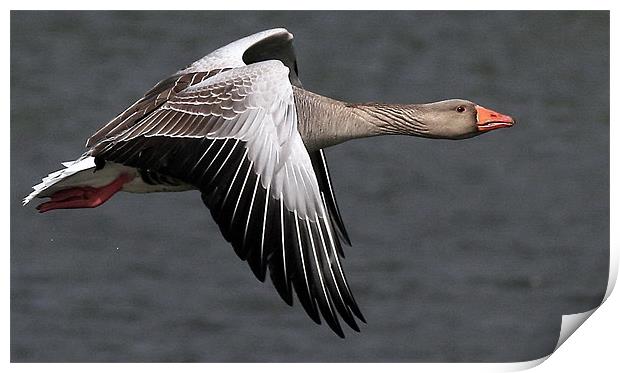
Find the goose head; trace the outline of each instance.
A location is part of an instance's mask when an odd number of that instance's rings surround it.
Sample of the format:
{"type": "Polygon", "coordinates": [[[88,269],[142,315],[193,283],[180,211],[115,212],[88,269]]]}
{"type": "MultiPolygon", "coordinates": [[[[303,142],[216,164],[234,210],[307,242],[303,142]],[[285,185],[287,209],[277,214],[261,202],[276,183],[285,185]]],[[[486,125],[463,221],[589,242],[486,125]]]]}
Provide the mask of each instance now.
{"type": "Polygon", "coordinates": [[[415,119],[425,127],[424,136],[436,138],[455,139],[462,139],[475,136],[500,128],[509,127],[515,124],[515,120],[509,116],[488,109],[469,101],[460,99],[453,99],[415,106],[415,119]]]}

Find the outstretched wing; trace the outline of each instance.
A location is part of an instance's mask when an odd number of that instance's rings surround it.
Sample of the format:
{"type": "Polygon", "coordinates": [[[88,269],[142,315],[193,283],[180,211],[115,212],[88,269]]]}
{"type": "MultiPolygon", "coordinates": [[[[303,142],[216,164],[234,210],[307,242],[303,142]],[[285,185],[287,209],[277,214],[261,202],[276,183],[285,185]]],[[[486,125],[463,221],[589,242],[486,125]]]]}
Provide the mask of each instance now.
{"type": "MultiPolygon", "coordinates": [[[[302,85],[298,77],[298,68],[293,45],[293,35],[283,28],[277,28],[260,32],[238,40],[218,49],[169,77],[159,82],[135,103],[111,120],[88,139],[86,146],[91,147],[106,139],[110,139],[132,127],[166,102],[173,96],[193,85],[201,82],[221,72],[262,61],[271,60],[280,60],[289,70],[289,80],[293,85],[301,87],[302,85]]],[[[336,224],[338,235],[347,245],[351,244],[339,211],[337,205],[330,178],[323,150],[311,152],[310,156],[318,181],[320,190],[324,195],[330,216],[336,224]]]]}
{"type": "Polygon", "coordinates": [[[315,322],[321,323],[320,313],[329,326],[340,336],[344,335],[338,321],[338,314],[353,330],[359,330],[353,315],[364,320],[348,286],[340,260],[342,249],[328,209],[325,193],[321,192],[310,157],[297,130],[297,115],[287,68],[279,61],[260,62],[219,73],[172,96],[168,100],[132,126],[96,145],[92,150],[93,156],[174,177],[197,187],[226,239],[231,242],[238,256],[247,261],[259,280],[264,281],[267,270],[281,297],[289,304],[293,303],[292,293],[293,289],[305,310],[315,322]]]}
{"type": "Polygon", "coordinates": [[[166,79],[159,82],[140,99],[101,128],[87,140],[86,146],[91,147],[107,138],[111,138],[125,131],[133,126],[142,119],[151,113],[164,103],[171,97],[184,90],[190,86],[201,82],[223,71],[229,70],[229,68],[224,68],[220,69],[214,69],[206,71],[196,72],[178,73],[166,79]]]}
{"type": "Polygon", "coordinates": [[[258,62],[269,60],[280,60],[290,70],[289,79],[294,84],[300,86],[299,80],[297,76],[297,65],[293,45],[293,35],[283,28],[277,28],[256,33],[238,40],[218,49],[165,79],[159,82],[140,99],[101,128],[87,140],[86,146],[91,147],[107,138],[111,138],[133,126],[164,103],[171,97],[191,86],[201,82],[221,72],[258,62]]]}

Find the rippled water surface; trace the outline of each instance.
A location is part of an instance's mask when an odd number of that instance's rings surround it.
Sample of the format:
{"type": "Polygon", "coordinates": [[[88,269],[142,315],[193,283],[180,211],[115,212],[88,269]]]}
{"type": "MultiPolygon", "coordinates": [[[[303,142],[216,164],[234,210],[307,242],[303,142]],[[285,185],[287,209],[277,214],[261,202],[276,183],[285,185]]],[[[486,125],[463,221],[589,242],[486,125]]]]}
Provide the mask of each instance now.
{"type": "Polygon", "coordinates": [[[561,315],[585,311],[600,303],[607,283],[609,232],[609,13],[446,12],[96,12],[12,12],[11,23],[11,360],[23,362],[58,361],[511,361],[535,359],[553,351],[559,332],[561,315]],[[85,139],[159,80],[223,44],[259,30],[282,26],[294,33],[301,78],[306,88],[327,96],[357,102],[424,102],[460,97],[517,117],[517,126],[465,141],[446,141],[404,137],[386,137],[355,141],[327,150],[341,211],[353,242],[344,263],[353,291],[368,321],[359,334],[349,330],[344,340],[310,321],[297,303],[292,309],[281,301],[270,283],[259,283],[222,237],[196,192],[149,195],[120,194],[95,210],[68,210],[39,215],[31,206],[21,207],[20,201],[36,181],[83,151],[85,139]]]}

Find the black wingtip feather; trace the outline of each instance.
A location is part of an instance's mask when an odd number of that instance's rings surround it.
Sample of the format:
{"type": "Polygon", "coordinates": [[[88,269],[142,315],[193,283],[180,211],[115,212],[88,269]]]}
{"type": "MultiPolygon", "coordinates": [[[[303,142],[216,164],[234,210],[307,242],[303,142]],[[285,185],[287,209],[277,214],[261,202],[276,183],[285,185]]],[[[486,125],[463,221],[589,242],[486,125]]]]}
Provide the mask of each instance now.
{"type": "Polygon", "coordinates": [[[315,323],[321,324],[321,319],[309,283],[307,261],[303,253],[303,249],[299,245],[302,233],[297,222],[297,219],[293,213],[284,210],[284,219],[285,241],[291,244],[291,249],[289,254],[286,259],[286,265],[291,274],[291,280],[299,301],[306,312],[315,323]]]}
{"type": "MultiPolygon", "coordinates": [[[[278,270],[275,270],[270,267],[270,277],[273,284],[277,292],[284,301],[284,302],[290,306],[293,306],[293,302],[292,285],[286,278],[283,278],[282,274],[278,273],[278,270]]],[[[274,261],[275,264],[278,261],[274,261]]]]}
{"type": "Polygon", "coordinates": [[[305,250],[307,264],[312,276],[312,294],[323,318],[328,326],[337,334],[344,337],[344,335],[338,319],[332,299],[334,295],[329,283],[329,279],[325,275],[322,270],[322,262],[321,258],[319,236],[316,223],[311,223],[307,220],[299,218],[298,221],[302,239],[308,246],[309,250],[305,250]]]}
{"type": "Polygon", "coordinates": [[[332,187],[329,169],[327,163],[324,152],[322,149],[317,151],[309,153],[311,161],[323,199],[332,220],[336,229],[337,235],[349,246],[351,246],[351,241],[342,218],[335,196],[334,191],[332,187]]]}
{"type": "Polygon", "coordinates": [[[367,324],[367,322],[361,311],[355,302],[353,305],[350,305],[352,311],[356,316],[360,320],[364,323],[367,324]]]}
{"type": "Polygon", "coordinates": [[[331,275],[332,255],[343,256],[342,242],[350,242],[337,213],[337,206],[330,204],[328,196],[323,192],[324,203],[328,207],[329,217],[321,227],[297,218],[295,214],[283,208],[279,201],[270,197],[269,191],[264,189],[257,175],[252,172],[252,165],[244,155],[244,148],[222,140],[168,140],[165,147],[160,138],[138,138],[119,146],[111,146],[102,151],[103,158],[124,163],[137,168],[144,168],[180,179],[201,187],[201,198],[209,208],[225,239],[230,242],[239,257],[247,261],[254,275],[262,282],[266,279],[267,271],[280,297],[291,307],[294,302],[293,288],[305,312],[315,323],[320,324],[324,321],[339,338],[346,338],[339,317],[353,330],[360,331],[356,318],[366,323],[343,277],[331,275]],[[324,251],[318,251],[316,259],[311,249],[311,244],[331,246],[316,246],[315,250],[327,250],[328,254],[324,251]],[[286,247],[282,247],[281,226],[284,226],[286,247]],[[221,169],[217,163],[226,159],[229,166],[221,169]],[[301,265],[302,257],[306,267],[307,279],[301,265]],[[284,224],[280,223],[281,207],[284,224]],[[236,173],[238,178],[232,182],[236,173]],[[263,218],[265,223],[263,236],[263,218]],[[326,288],[327,296],[322,287],[326,288]]]}
{"type": "MultiPolygon", "coordinates": [[[[336,226],[336,231],[340,239],[342,239],[345,244],[350,247],[352,247],[352,243],[348,234],[348,233],[344,227],[344,223],[341,219],[337,220],[334,220],[334,218],[332,214],[331,218],[334,223],[335,228],[336,226]]],[[[342,251],[342,256],[344,259],[344,251],[342,251]]]]}

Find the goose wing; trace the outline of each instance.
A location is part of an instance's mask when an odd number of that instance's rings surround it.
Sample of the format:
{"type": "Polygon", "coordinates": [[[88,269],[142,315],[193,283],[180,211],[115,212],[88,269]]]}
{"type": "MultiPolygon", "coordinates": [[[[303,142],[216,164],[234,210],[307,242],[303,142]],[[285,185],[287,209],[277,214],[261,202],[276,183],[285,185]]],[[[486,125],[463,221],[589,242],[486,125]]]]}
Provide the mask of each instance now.
{"type": "MultiPolygon", "coordinates": [[[[283,28],[277,28],[256,33],[233,42],[216,50],[169,77],[159,82],[140,99],[105,125],[87,140],[86,146],[91,147],[102,141],[113,137],[128,130],[169,100],[169,99],[187,88],[228,70],[267,60],[280,60],[289,70],[289,80],[293,85],[301,87],[302,85],[298,77],[298,68],[293,43],[293,35],[283,28]]],[[[336,224],[338,235],[346,244],[351,245],[349,238],[336,202],[323,150],[313,152],[310,156],[318,180],[319,188],[325,199],[330,217],[336,224]]]]}
{"type": "Polygon", "coordinates": [[[354,330],[359,330],[353,315],[364,321],[347,283],[340,261],[341,247],[333,221],[330,217],[325,193],[321,192],[310,157],[297,130],[297,115],[287,68],[281,61],[269,60],[218,73],[173,95],[164,103],[133,125],[100,142],[90,151],[93,156],[174,177],[197,187],[225,238],[230,242],[240,258],[247,261],[258,279],[264,281],[267,271],[280,296],[289,304],[293,303],[293,289],[309,317],[321,324],[321,316],[338,335],[343,336],[338,315],[354,330]]]}
{"type": "Polygon", "coordinates": [[[103,140],[114,136],[126,130],[154,111],[173,96],[192,85],[197,84],[221,72],[267,60],[280,60],[290,71],[289,77],[292,83],[301,86],[297,77],[297,65],[293,45],[293,35],[283,28],[266,30],[240,39],[216,50],[169,77],[159,82],[141,98],[128,108],[110,121],[88,139],[86,146],[91,147],[103,140]]]}

